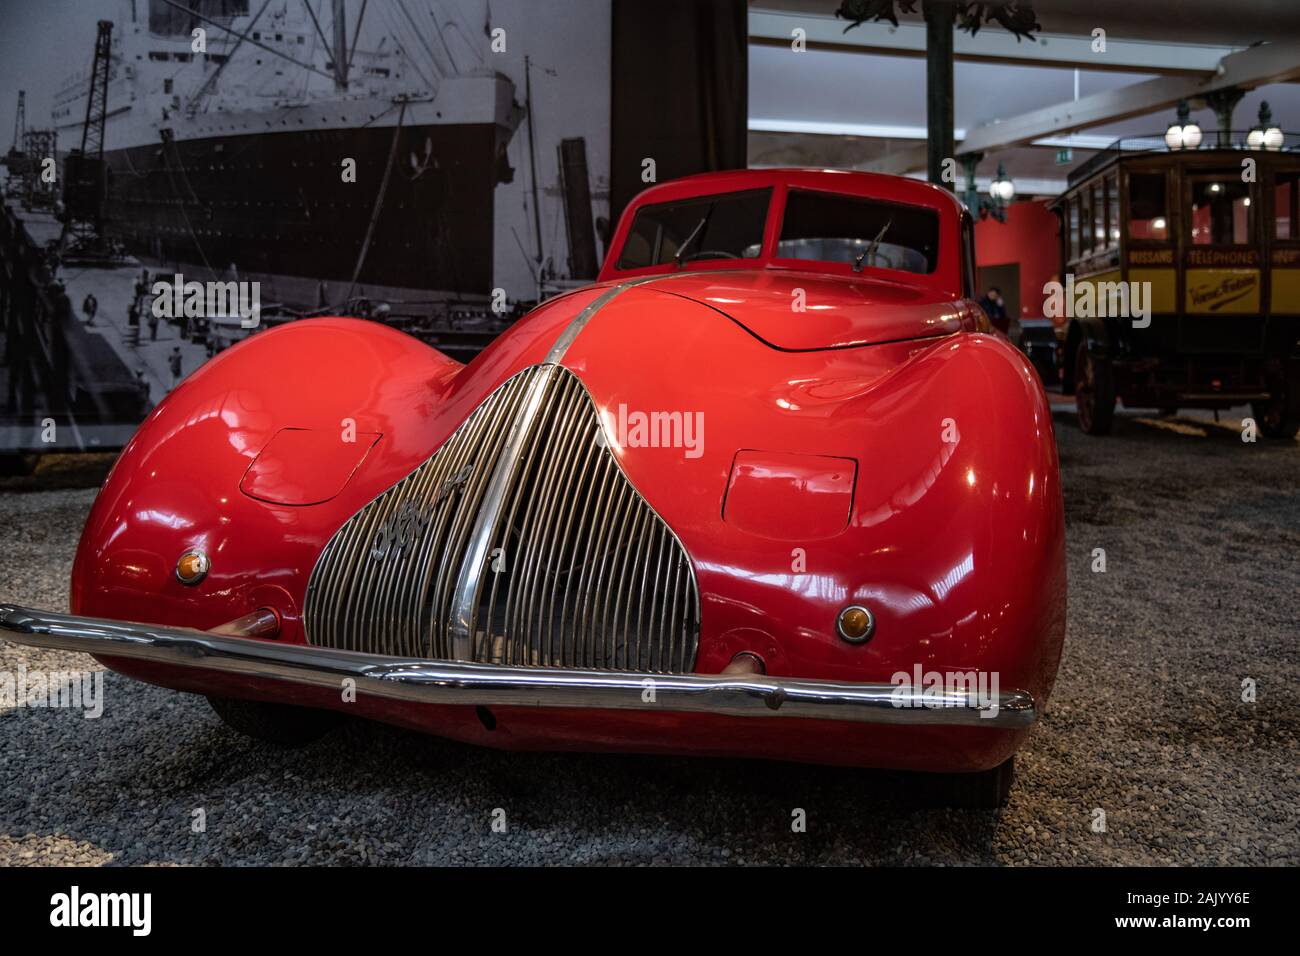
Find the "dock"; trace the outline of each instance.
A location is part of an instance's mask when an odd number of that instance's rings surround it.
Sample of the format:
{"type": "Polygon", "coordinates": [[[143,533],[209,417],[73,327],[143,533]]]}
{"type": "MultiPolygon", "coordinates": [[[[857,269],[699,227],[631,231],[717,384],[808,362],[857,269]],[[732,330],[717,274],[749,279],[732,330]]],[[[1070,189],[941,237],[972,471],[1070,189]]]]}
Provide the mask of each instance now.
{"type": "Polygon", "coordinates": [[[128,316],[141,266],[132,258],[108,267],[60,265],[49,251],[59,238],[62,226],[49,212],[28,209],[8,198],[0,209],[0,383],[0,454],[8,455],[63,451],[114,450],[123,447],[150,409],[176,384],[167,360],[173,348],[180,346],[184,375],[208,358],[205,345],[182,340],[179,327],[160,321],[156,339],[151,339],[147,316],[141,318],[139,341],[132,336],[128,316]],[[92,293],[99,304],[93,321],[88,321],[81,304],[92,293]]]}

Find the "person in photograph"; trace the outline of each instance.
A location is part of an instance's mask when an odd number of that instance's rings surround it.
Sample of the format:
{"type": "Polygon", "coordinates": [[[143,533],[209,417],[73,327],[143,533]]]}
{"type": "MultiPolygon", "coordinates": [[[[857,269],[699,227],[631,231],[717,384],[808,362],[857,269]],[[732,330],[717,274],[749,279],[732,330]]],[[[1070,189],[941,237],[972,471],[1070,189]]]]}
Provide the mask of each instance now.
{"type": "Polygon", "coordinates": [[[182,356],[180,346],[176,345],[173,349],[169,356],[168,360],[173,379],[173,386],[179,383],[182,377],[182,356]]]}
{"type": "Polygon", "coordinates": [[[86,326],[92,326],[98,307],[98,303],[96,298],[92,293],[88,293],[83,301],[82,308],[83,312],[86,316],[86,326]]]}

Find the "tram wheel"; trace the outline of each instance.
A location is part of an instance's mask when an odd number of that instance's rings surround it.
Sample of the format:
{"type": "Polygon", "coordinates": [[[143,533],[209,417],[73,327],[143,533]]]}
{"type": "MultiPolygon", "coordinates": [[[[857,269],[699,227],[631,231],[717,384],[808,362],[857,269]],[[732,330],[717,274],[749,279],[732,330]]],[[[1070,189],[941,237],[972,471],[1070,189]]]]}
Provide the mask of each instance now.
{"type": "Polygon", "coordinates": [[[1105,435],[1111,431],[1116,401],[1115,379],[1112,364],[1108,358],[1098,356],[1091,352],[1086,339],[1079,343],[1075,359],[1075,395],[1079,426],[1084,433],[1092,435],[1105,435]]]}
{"type": "Polygon", "coordinates": [[[1251,402],[1252,414],[1262,434],[1267,438],[1287,440],[1294,439],[1300,431],[1300,374],[1292,374],[1286,378],[1274,392],[1273,397],[1266,401],[1251,402]]]}

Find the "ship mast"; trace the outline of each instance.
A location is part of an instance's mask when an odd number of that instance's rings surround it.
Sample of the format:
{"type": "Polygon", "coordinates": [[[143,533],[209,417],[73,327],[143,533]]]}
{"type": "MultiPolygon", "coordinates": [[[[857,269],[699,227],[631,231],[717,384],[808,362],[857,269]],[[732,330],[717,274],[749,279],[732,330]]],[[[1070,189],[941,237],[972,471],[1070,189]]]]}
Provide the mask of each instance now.
{"type": "Polygon", "coordinates": [[[335,78],[336,89],[340,92],[346,92],[348,85],[348,62],[349,52],[346,39],[346,7],[345,0],[332,0],[335,78]]]}
{"type": "Polygon", "coordinates": [[[526,108],[528,121],[530,164],[532,186],[533,212],[535,230],[537,271],[536,277],[540,289],[541,275],[541,267],[543,260],[542,235],[540,220],[539,195],[536,164],[535,135],[531,94],[531,72],[530,57],[525,55],[526,108]]]}
{"type": "Polygon", "coordinates": [[[17,153],[22,149],[26,131],[25,122],[25,90],[18,90],[17,111],[15,118],[14,137],[11,153],[17,153]]]}

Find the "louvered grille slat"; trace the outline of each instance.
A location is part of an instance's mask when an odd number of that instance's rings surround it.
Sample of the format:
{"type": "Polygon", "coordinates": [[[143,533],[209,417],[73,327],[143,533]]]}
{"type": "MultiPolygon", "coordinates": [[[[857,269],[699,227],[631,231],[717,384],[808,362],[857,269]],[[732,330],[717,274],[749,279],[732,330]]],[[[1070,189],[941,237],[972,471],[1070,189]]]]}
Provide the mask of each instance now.
{"type": "Polygon", "coordinates": [[[611,451],[598,441],[602,433],[597,410],[578,377],[561,366],[547,365],[526,369],[498,387],[427,462],[355,514],[331,539],[311,575],[303,614],[309,642],[316,645],[404,656],[451,659],[456,651],[455,610],[469,606],[468,659],[485,663],[687,672],[694,668],[699,626],[693,571],[681,543],[626,479],[611,451]],[[472,557],[486,540],[482,567],[472,557]]]}

